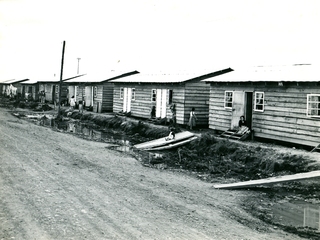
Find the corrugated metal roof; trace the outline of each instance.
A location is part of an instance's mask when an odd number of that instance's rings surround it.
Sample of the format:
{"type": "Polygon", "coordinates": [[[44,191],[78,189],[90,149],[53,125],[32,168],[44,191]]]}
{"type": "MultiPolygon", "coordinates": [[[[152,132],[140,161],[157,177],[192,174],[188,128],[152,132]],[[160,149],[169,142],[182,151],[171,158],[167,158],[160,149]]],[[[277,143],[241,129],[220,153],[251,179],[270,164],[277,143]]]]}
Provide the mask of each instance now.
{"type": "Polygon", "coordinates": [[[180,83],[188,81],[197,78],[207,75],[208,79],[210,74],[214,74],[220,71],[227,69],[226,67],[225,69],[221,69],[214,71],[204,70],[191,73],[187,72],[173,73],[158,73],[154,74],[142,73],[123,78],[109,81],[111,82],[118,83],[180,83]]]}
{"type": "Polygon", "coordinates": [[[294,65],[274,66],[261,66],[248,68],[234,69],[234,71],[209,79],[202,81],[211,82],[262,82],[275,82],[279,81],[288,82],[316,82],[320,81],[320,67],[315,65],[307,64],[298,64],[294,65]]]}
{"type": "Polygon", "coordinates": [[[113,71],[109,71],[111,72],[97,74],[97,73],[86,74],[80,77],[72,79],[65,81],[67,83],[99,83],[113,79],[119,77],[121,77],[127,74],[132,74],[139,73],[136,71],[113,71]]]}

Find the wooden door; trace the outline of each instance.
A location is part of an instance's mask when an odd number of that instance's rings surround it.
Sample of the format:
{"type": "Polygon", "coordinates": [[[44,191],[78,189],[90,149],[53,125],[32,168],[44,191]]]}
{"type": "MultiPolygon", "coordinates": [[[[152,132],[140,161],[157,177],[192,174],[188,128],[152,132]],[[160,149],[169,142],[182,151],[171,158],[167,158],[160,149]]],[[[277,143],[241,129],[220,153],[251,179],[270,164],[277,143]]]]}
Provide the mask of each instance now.
{"type": "Polygon", "coordinates": [[[164,118],[166,117],[166,113],[167,97],[167,89],[157,89],[156,98],[156,117],[159,118],[164,118]]]}
{"type": "Polygon", "coordinates": [[[245,92],[241,91],[234,91],[233,94],[232,112],[231,129],[233,129],[237,128],[239,123],[240,117],[245,115],[245,92]]]}
{"type": "Polygon", "coordinates": [[[131,110],[131,105],[132,93],[132,89],[130,88],[124,88],[123,93],[123,112],[130,112],[131,110]]]}
{"type": "Polygon", "coordinates": [[[92,87],[90,86],[86,86],[85,89],[85,101],[86,107],[88,107],[92,105],[92,87]]]}
{"type": "Polygon", "coordinates": [[[53,83],[52,88],[52,94],[51,92],[52,96],[52,102],[55,103],[56,99],[56,87],[53,83]]]}

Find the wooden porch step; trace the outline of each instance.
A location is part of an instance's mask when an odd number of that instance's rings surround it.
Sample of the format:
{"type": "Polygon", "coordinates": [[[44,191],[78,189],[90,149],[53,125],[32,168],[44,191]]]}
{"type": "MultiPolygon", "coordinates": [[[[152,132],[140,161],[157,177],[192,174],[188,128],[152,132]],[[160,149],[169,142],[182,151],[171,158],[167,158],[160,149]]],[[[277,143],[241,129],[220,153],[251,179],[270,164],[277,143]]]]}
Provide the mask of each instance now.
{"type": "Polygon", "coordinates": [[[250,136],[251,132],[250,130],[247,131],[243,133],[238,133],[238,130],[235,130],[229,129],[227,130],[220,135],[220,137],[225,138],[237,140],[242,141],[240,140],[245,140],[246,138],[250,136]]]}

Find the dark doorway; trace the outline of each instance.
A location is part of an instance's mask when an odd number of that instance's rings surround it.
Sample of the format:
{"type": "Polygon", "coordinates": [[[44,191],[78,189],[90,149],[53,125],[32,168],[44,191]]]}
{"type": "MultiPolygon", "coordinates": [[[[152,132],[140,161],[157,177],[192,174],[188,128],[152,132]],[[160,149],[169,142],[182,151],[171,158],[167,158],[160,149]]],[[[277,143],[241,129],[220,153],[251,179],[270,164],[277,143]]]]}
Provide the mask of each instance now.
{"type": "Polygon", "coordinates": [[[253,92],[246,92],[245,95],[246,105],[245,110],[246,116],[245,116],[247,123],[248,126],[251,130],[252,126],[252,117],[253,101],[253,92]]]}

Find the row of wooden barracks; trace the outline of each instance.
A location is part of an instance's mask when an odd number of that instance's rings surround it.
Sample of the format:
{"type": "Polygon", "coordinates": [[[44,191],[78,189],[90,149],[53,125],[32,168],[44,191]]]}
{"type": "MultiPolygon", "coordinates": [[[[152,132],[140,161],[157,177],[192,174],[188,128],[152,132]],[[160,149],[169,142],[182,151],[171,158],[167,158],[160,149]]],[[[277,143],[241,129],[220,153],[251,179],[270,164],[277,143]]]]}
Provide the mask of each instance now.
{"type": "MultiPolygon", "coordinates": [[[[148,119],[153,107],[157,118],[172,119],[171,106],[175,106],[177,124],[184,125],[188,123],[190,110],[194,107],[198,119],[197,124],[220,132],[237,127],[240,116],[245,116],[247,123],[254,133],[254,137],[309,146],[317,146],[320,142],[320,69],[313,65],[305,64],[287,66],[266,66],[237,69],[228,68],[191,74],[187,73],[173,74],[146,74],[133,71],[119,73],[112,71],[102,76],[80,75],[64,79],[61,90],[62,100],[74,96],[76,101],[84,99],[86,107],[91,107],[96,112],[130,113],[130,116],[148,119]]],[[[23,95],[28,92],[35,100],[39,99],[39,92],[44,91],[46,101],[51,102],[55,100],[60,92],[58,79],[46,80],[38,80],[25,79],[21,80],[12,80],[1,83],[4,94],[9,85],[17,88],[17,93],[23,95]]]]}

